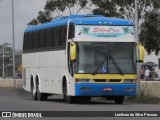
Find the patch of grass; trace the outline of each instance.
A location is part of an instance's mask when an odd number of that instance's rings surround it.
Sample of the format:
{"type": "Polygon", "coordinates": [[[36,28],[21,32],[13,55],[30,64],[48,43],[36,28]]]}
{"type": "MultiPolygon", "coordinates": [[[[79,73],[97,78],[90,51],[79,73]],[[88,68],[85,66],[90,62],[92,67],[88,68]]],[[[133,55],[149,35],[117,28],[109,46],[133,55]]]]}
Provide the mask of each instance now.
{"type": "Polygon", "coordinates": [[[141,96],[130,97],[126,97],[125,100],[125,101],[130,102],[138,103],[151,104],[160,104],[160,98],[153,97],[144,95],[145,94],[141,94],[141,96]]]}

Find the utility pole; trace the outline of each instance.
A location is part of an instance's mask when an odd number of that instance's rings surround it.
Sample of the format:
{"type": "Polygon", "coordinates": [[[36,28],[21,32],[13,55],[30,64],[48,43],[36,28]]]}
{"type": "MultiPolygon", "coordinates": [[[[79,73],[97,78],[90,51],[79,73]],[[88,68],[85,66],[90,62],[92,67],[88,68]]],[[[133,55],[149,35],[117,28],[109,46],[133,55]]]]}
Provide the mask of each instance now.
{"type": "MultiPolygon", "coordinates": [[[[137,41],[137,44],[139,44],[139,26],[138,13],[138,5],[137,0],[135,0],[135,25],[136,23],[135,28],[135,37],[137,41]]],[[[141,83],[140,80],[140,64],[138,61],[137,66],[137,84],[138,84],[137,88],[138,96],[140,96],[140,88],[141,90],[140,83],[141,83]]]]}
{"type": "Polygon", "coordinates": [[[5,74],[4,67],[4,50],[5,44],[3,42],[3,80],[5,78],[5,74]]]}
{"type": "Polygon", "coordinates": [[[14,4],[13,0],[12,1],[12,50],[13,54],[12,52],[13,56],[13,80],[14,88],[16,88],[16,84],[15,75],[15,42],[14,29],[14,4]]]}

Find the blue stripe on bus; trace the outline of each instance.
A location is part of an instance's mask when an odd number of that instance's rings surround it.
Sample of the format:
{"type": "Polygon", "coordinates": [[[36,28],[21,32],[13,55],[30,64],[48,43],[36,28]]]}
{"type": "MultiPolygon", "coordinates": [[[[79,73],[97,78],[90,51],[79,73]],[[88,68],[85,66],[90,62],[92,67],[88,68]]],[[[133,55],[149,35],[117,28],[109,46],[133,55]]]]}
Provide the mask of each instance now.
{"type": "Polygon", "coordinates": [[[37,25],[30,26],[24,31],[27,32],[36,31],[38,30],[54,27],[58,26],[67,25],[68,20],[70,19],[70,22],[76,25],[76,24],[87,25],[114,25],[112,26],[116,25],[133,26],[133,22],[129,20],[119,18],[107,17],[95,15],[89,15],[91,16],[83,15],[71,15],[73,16],[69,16],[64,18],[59,18],[55,19],[50,22],[39,25],[35,26],[37,25]]]}
{"type": "Polygon", "coordinates": [[[75,83],[75,96],[136,96],[136,84],[102,84],[86,83],[75,83]],[[103,91],[104,88],[112,88],[112,91],[103,91]],[[126,91],[126,88],[130,88],[134,89],[134,91],[130,90],[126,91]]]}

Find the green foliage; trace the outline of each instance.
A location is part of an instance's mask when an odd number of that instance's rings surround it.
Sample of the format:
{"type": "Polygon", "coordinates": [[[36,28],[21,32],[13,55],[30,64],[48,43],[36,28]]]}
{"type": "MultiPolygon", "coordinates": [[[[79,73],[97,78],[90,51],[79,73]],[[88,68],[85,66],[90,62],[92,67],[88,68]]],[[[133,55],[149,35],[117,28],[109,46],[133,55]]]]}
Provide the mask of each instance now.
{"type": "Polygon", "coordinates": [[[51,13],[48,11],[46,11],[42,12],[44,11],[39,11],[38,16],[37,18],[40,23],[43,23],[48,22],[52,20],[51,13]]]}
{"type": "Polygon", "coordinates": [[[147,12],[145,16],[145,20],[144,23],[142,23],[141,27],[140,40],[144,45],[148,53],[152,53],[150,52],[155,51],[156,56],[159,53],[160,49],[160,19],[157,17],[159,17],[159,13],[157,13],[157,12],[153,10],[152,12],[147,12]]]}
{"type": "Polygon", "coordinates": [[[91,0],[92,2],[97,8],[93,10],[93,14],[102,14],[107,17],[114,17],[129,18],[133,18],[134,4],[132,0],[110,0],[112,1],[108,0],[101,0],[101,2],[100,2],[96,0],[91,0]]]}
{"type": "MultiPolygon", "coordinates": [[[[148,53],[150,53],[154,51],[155,51],[156,56],[159,53],[160,49],[160,14],[156,11],[160,11],[160,1],[158,0],[138,0],[138,12],[139,20],[142,21],[143,21],[139,27],[140,29],[140,40],[144,45],[148,53]]],[[[134,1],[132,0],[111,0],[111,2],[108,0],[101,0],[101,2],[100,2],[97,0],[91,0],[92,2],[97,8],[93,10],[93,13],[96,14],[101,14],[107,17],[119,17],[123,18],[132,19],[134,20],[135,11],[134,6],[134,1]]]]}
{"type": "Polygon", "coordinates": [[[38,17],[33,19],[33,20],[28,23],[28,25],[37,25],[39,23],[43,23],[51,21],[54,18],[56,18],[60,16],[63,16],[62,13],[63,12],[66,10],[68,10],[71,16],[73,14],[78,14],[81,10],[85,8],[85,7],[88,2],[88,0],[56,0],[58,1],[52,0],[47,0],[46,5],[44,7],[44,11],[39,11],[38,16],[38,17]],[[55,13],[59,14],[57,15],[59,16],[51,16],[55,13]]]}
{"type": "Polygon", "coordinates": [[[47,11],[39,11],[37,19],[33,18],[35,19],[31,19],[33,20],[29,22],[28,25],[38,25],[38,23],[43,23],[48,22],[52,20],[51,12],[47,11]]]}
{"type": "Polygon", "coordinates": [[[38,20],[34,18],[35,19],[31,19],[33,20],[29,22],[28,25],[38,25],[39,21],[38,20]]]}
{"type": "MultiPolygon", "coordinates": [[[[70,15],[74,14],[78,14],[81,10],[85,11],[85,9],[88,11],[92,9],[92,13],[95,14],[99,15],[103,15],[107,17],[119,17],[127,19],[132,19],[134,22],[135,14],[135,8],[134,10],[135,5],[134,0],[56,0],[58,1],[52,0],[47,0],[46,4],[44,7],[44,11],[40,11],[37,18],[32,20],[28,25],[36,25],[39,23],[49,22],[50,21],[54,18],[60,17],[64,11],[68,10],[70,15]],[[56,12],[59,16],[53,16],[56,12]]],[[[148,53],[155,51],[156,56],[159,53],[160,49],[160,31],[160,23],[159,17],[158,19],[159,13],[156,11],[160,11],[160,0],[137,0],[138,2],[138,14],[140,22],[139,29],[140,27],[140,41],[144,44],[146,49],[148,53]]],[[[127,28],[126,30],[124,29],[127,33],[127,28]]]]}
{"type": "Polygon", "coordinates": [[[158,0],[144,0],[146,1],[145,5],[146,11],[145,9],[143,20],[144,20],[141,25],[140,28],[141,26],[140,37],[140,41],[144,44],[145,48],[149,54],[154,51],[157,56],[160,50],[160,12],[159,14],[160,8],[160,1],[158,0]]]}
{"type": "MultiPolygon", "coordinates": [[[[81,9],[85,7],[88,2],[88,0],[56,0],[58,1],[51,0],[47,0],[45,7],[44,6],[45,11],[53,11],[51,12],[59,11],[63,12],[67,9],[69,9],[70,15],[75,13],[73,13],[74,11],[72,13],[72,8],[77,7],[81,7],[80,10],[81,9]]],[[[78,10],[77,8],[77,13],[79,10],[79,8],[78,10]]]]}

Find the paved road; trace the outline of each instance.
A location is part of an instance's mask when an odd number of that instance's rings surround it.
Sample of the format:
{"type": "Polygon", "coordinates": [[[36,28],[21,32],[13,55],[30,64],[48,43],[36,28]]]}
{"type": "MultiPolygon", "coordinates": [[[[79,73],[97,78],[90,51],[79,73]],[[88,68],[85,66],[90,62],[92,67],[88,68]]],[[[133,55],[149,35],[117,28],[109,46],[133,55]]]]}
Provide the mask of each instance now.
{"type": "MultiPolygon", "coordinates": [[[[30,94],[20,89],[16,90],[10,89],[4,89],[0,88],[0,111],[147,111],[145,110],[152,111],[160,111],[160,105],[152,104],[139,104],[124,102],[124,104],[122,105],[117,105],[112,102],[106,101],[108,102],[101,101],[97,101],[93,100],[88,104],[68,104],[63,100],[61,96],[53,96],[46,101],[34,101],[30,95],[30,94]]],[[[96,120],[96,118],[94,118],[91,120],[96,120]]],[[[89,120],[92,118],[88,118],[88,120],[89,120]]],[[[152,118],[148,118],[148,120],[150,119],[152,118]]],[[[107,119],[105,118],[104,118],[105,120],[107,119]]],[[[65,118],[60,118],[63,119],[65,118]]],[[[132,119],[134,119],[133,117],[132,119]]],[[[71,118],[70,120],[72,120],[71,118]]],[[[100,120],[99,118],[98,120],[100,120]]]]}

